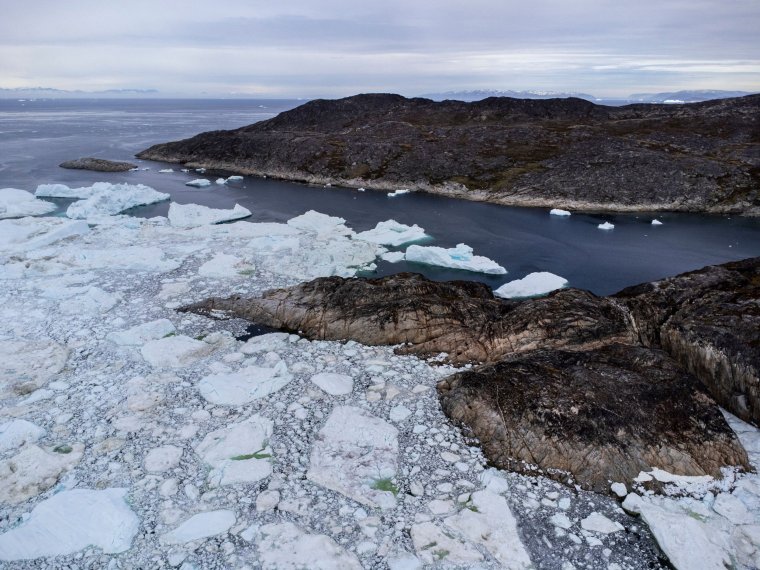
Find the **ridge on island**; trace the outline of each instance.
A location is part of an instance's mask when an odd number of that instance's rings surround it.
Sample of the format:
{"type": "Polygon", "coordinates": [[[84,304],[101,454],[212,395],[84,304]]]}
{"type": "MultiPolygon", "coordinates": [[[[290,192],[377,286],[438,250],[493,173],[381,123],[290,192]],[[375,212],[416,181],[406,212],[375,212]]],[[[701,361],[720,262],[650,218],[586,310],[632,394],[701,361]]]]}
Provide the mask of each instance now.
{"type": "Polygon", "coordinates": [[[206,132],[184,140],[155,145],[139,153],[136,157],[311,183],[388,190],[402,188],[507,205],[551,207],[605,211],[682,211],[760,215],[760,95],[674,106],[651,104],[610,107],[575,98],[536,100],[493,97],[474,102],[428,100],[389,94],[364,94],[337,100],[314,100],[268,120],[234,130],[206,132]]]}

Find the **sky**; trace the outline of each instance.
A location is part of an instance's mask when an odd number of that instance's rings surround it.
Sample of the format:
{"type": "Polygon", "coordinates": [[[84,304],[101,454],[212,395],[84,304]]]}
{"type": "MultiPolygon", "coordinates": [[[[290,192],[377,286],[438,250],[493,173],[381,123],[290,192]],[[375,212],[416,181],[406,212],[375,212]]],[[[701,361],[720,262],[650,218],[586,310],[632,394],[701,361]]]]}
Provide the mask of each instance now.
{"type": "Polygon", "coordinates": [[[760,90],[760,0],[385,0],[381,2],[332,0],[181,0],[3,0],[0,27],[0,88],[43,86],[67,90],[156,89],[164,96],[338,97],[363,92],[392,92],[409,95],[456,90],[490,89],[535,90],[590,93],[599,97],[621,97],[634,93],[695,89],[760,90]]]}

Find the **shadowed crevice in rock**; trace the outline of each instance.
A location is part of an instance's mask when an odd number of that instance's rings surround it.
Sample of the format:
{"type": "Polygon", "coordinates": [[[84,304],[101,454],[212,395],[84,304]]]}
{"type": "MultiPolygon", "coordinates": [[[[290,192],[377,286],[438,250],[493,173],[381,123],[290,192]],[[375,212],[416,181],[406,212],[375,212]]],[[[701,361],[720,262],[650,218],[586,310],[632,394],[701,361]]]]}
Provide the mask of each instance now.
{"type": "Polygon", "coordinates": [[[655,466],[673,473],[721,477],[720,468],[729,465],[748,467],[748,457],[711,398],[694,377],[683,370],[662,351],[615,343],[598,349],[580,352],[542,350],[450,376],[438,385],[443,411],[479,439],[487,457],[498,467],[520,472],[535,473],[540,469],[545,474],[566,481],[569,472],[582,486],[606,492],[611,481],[629,482],[642,471],[649,471],[655,466]]]}

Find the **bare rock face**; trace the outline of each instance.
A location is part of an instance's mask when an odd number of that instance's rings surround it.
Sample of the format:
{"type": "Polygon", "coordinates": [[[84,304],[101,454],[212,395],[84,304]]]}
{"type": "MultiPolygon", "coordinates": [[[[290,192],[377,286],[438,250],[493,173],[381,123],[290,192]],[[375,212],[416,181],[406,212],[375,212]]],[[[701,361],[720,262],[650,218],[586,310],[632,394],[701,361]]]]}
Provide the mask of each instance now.
{"type": "Polygon", "coordinates": [[[541,206],[621,211],[671,210],[760,214],[760,95],[682,105],[633,105],[609,108],[576,98],[533,100],[494,97],[471,103],[405,97],[389,94],[364,94],[337,100],[314,100],[270,119],[235,130],[206,132],[184,140],[156,145],[137,154],[141,158],[316,183],[382,189],[406,188],[462,198],[521,206],[541,206]]]}
{"type": "Polygon", "coordinates": [[[319,278],[290,288],[268,291],[260,298],[214,298],[180,309],[208,315],[225,315],[249,320],[260,325],[299,333],[310,339],[327,340],[353,340],[370,345],[392,345],[410,343],[397,352],[429,356],[445,352],[451,362],[495,362],[509,354],[540,348],[561,347],[584,349],[615,341],[630,341],[625,313],[613,303],[585,291],[569,289],[530,303],[497,300],[485,284],[465,281],[434,282],[418,274],[402,273],[377,279],[345,279],[338,277],[319,278]]]}
{"type": "Polygon", "coordinates": [[[137,165],[128,162],[114,161],[98,158],[88,157],[63,162],[58,166],[68,169],[78,169],[102,172],[122,172],[131,170],[137,168],[137,165]]]}
{"type": "Polygon", "coordinates": [[[684,371],[662,351],[615,343],[598,349],[580,352],[541,350],[456,374],[441,381],[438,387],[444,412],[478,438],[487,457],[498,467],[520,472],[539,472],[566,481],[569,473],[583,487],[606,492],[611,481],[630,483],[639,473],[657,467],[676,474],[721,476],[720,468],[727,465],[749,467],[746,453],[713,401],[696,378],[684,371]]]}
{"type": "Polygon", "coordinates": [[[716,266],[712,266],[659,281],[628,288],[614,296],[629,308],[634,335],[646,346],[660,346],[706,385],[717,402],[743,420],[760,425],[760,257],[716,266]]]}

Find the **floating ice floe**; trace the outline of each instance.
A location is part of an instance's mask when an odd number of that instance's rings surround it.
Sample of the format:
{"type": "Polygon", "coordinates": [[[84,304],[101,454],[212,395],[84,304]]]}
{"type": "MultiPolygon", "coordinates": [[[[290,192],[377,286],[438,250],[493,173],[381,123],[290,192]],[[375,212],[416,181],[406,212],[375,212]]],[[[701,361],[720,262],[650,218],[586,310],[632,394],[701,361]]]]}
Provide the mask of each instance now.
{"type": "Polygon", "coordinates": [[[657,219],[653,219],[651,223],[651,225],[656,226],[663,225],[663,223],[657,219]]]}
{"type": "Polygon", "coordinates": [[[529,274],[523,278],[509,282],[494,290],[494,295],[503,298],[517,298],[538,296],[543,295],[566,286],[568,281],[560,276],[547,272],[535,272],[529,274]]]}
{"type": "Polygon", "coordinates": [[[353,389],[353,377],[343,374],[323,372],[312,376],[311,381],[327,393],[334,396],[345,395],[350,394],[353,389]]]}
{"type": "Polygon", "coordinates": [[[166,168],[168,169],[161,169],[157,171],[160,173],[172,173],[175,171],[171,168],[166,168]]]}
{"type": "Polygon", "coordinates": [[[560,209],[558,209],[554,208],[556,209],[551,209],[549,213],[550,215],[568,217],[566,216],[571,216],[571,212],[566,210],[560,209]]]}
{"type": "Polygon", "coordinates": [[[231,210],[222,210],[196,204],[179,204],[172,202],[169,206],[169,223],[176,228],[191,228],[246,218],[251,215],[251,211],[237,203],[231,210]]]}
{"type": "Polygon", "coordinates": [[[227,179],[219,177],[221,178],[217,178],[215,182],[218,185],[224,185],[226,182],[226,180],[227,179]]]}
{"type": "Polygon", "coordinates": [[[9,251],[29,251],[45,247],[64,239],[75,236],[86,235],[90,230],[89,225],[83,221],[74,221],[58,218],[26,218],[14,220],[0,220],[0,250],[9,251]]]}
{"type": "Polygon", "coordinates": [[[42,215],[52,212],[57,206],[53,203],[37,199],[34,194],[21,189],[9,188],[4,188],[0,190],[0,218],[11,218],[42,215]]]}
{"type": "Polygon", "coordinates": [[[273,368],[266,368],[254,366],[245,367],[237,372],[213,374],[205,377],[198,384],[199,392],[204,399],[214,404],[227,405],[242,405],[261,398],[280,390],[292,380],[292,375],[288,372],[286,364],[280,360],[273,368]]]}
{"type": "Polygon", "coordinates": [[[198,274],[203,277],[224,278],[232,278],[250,274],[254,270],[254,266],[239,257],[222,253],[218,253],[210,260],[201,265],[198,270],[198,274]]]}
{"type": "Polygon", "coordinates": [[[76,443],[70,446],[44,449],[34,444],[26,446],[16,455],[0,462],[0,504],[17,504],[46,490],[55,485],[61,474],[69,470],[81,460],[85,446],[80,443],[76,443]]]}
{"type": "Polygon", "coordinates": [[[45,433],[44,429],[31,422],[21,419],[15,419],[6,422],[0,425],[0,453],[19,448],[24,445],[34,443],[42,437],[45,433]]]}
{"type": "Polygon", "coordinates": [[[196,172],[201,174],[205,174],[206,172],[206,168],[196,168],[195,171],[196,172]]]}
{"type": "Polygon", "coordinates": [[[395,220],[380,221],[374,229],[361,232],[355,235],[355,239],[366,241],[380,245],[396,247],[412,242],[419,241],[429,237],[422,228],[416,225],[410,226],[396,222],[395,220]]]}
{"type": "Polygon", "coordinates": [[[141,346],[147,342],[153,340],[158,340],[174,333],[176,330],[173,324],[167,319],[160,319],[153,321],[144,323],[123,331],[109,333],[106,338],[117,345],[126,346],[141,346]]]}
{"type": "Polygon", "coordinates": [[[180,263],[172,259],[167,259],[163,250],[157,247],[131,246],[124,247],[114,247],[110,249],[73,249],[64,251],[57,257],[58,261],[75,268],[84,269],[102,270],[106,269],[140,271],[163,272],[171,271],[179,267],[180,263]]]}
{"type": "Polygon", "coordinates": [[[161,542],[165,544],[182,544],[226,533],[234,524],[236,520],[236,516],[234,512],[230,510],[223,509],[221,510],[209,511],[197,514],[191,517],[176,528],[161,537],[161,542]]]}
{"type": "Polygon", "coordinates": [[[384,261],[392,263],[396,263],[405,260],[405,253],[400,251],[391,251],[393,252],[388,252],[381,254],[380,258],[384,261]]]}
{"type": "Polygon", "coordinates": [[[86,219],[94,216],[105,215],[110,216],[138,206],[147,205],[163,201],[170,198],[169,194],[158,192],[146,185],[114,184],[102,185],[88,197],[70,205],[66,213],[67,217],[75,219],[86,219]]]}
{"type": "Polygon", "coordinates": [[[187,186],[199,188],[202,188],[211,186],[211,182],[207,179],[194,179],[196,180],[189,181],[184,184],[187,186]]]}
{"type": "Polygon", "coordinates": [[[353,231],[345,225],[345,219],[338,217],[330,216],[313,210],[309,210],[303,214],[295,217],[287,221],[287,225],[301,230],[315,233],[317,237],[340,236],[345,236],[354,235],[353,231]]]}
{"type": "Polygon", "coordinates": [[[104,188],[110,183],[100,182],[88,187],[70,188],[68,185],[54,183],[52,184],[42,184],[38,186],[35,192],[35,197],[46,197],[83,199],[88,198],[99,188],[104,188]]]}
{"type": "Polygon", "coordinates": [[[0,560],[8,561],[23,560],[72,554],[88,547],[101,548],[104,553],[111,554],[123,552],[129,549],[139,529],[139,520],[124,500],[128,489],[122,488],[111,488],[102,490],[78,489],[63,491],[38,504],[20,525],[0,535],[0,560]]]}
{"type": "Polygon", "coordinates": [[[393,481],[398,466],[398,431],[392,425],[360,408],[349,406],[340,406],[334,408],[312,448],[307,478],[324,487],[341,493],[363,504],[384,509],[392,508],[396,503],[393,481]]]}
{"type": "Polygon", "coordinates": [[[272,472],[272,451],[268,444],[273,432],[273,421],[258,415],[255,415],[245,420],[211,432],[196,446],[195,451],[211,469],[208,475],[209,486],[214,487],[242,483],[252,483],[268,477],[272,472]]]}
{"type": "Polygon", "coordinates": [[[340,547],[334,540],[325,535],[307,533],[289,521],[276,524],[267,524],[254,529],[256,542],[263,568],[307,568],[315,570],[361,570],[362,566],[356,556],[340,547]]]}
{"type": "Polygon", "coordinates": [[[411,190],[407,189],[398,189],[397,191],[391,192],[386,195],[389,197],[396,197],[402,195],[407,194],[411,192],[411,190]]]}
{"type": "Polygon", "coordinates": [[[360,187],[356,189],[358,190],[356,191],[360,192],[364,192],[367,190],[363,187],[360,187]]]}
{"type": "Polygon", "coordinates": [[[609,222],[605,222],[598,225],[598,229],[605,230],[610,230],[614,229],[615,225],[609,222]]]}
{"type": "Polygon", "coordinates": [[[20,339],[0,341],[0,388],[16,382],[33,382],[39,386],[60,372],[65,366],[69,352],[65,347],[50,339],[40,338],[34,340],[20,339]]]}
{"type": "Polygon", "coordinates": [[[473,248],[461,243],[454,248],[447,249],[435,246],[425,246],[411,245],[406,249],[405,258],[408,261],[455,269],[459,269],[490,274],[507,274],[506,270],[494,261],[486,257],[473,255],[473,248]]]}
{"type": "Polygon", "coordinates": [[[154,367],[163,368],[181,368],[189,365],[199,359],[209,355],[215,349],[211,344],[182,335],[175,335],[156,340],[149,341],[142,346],[141,353],[144,359],[154,367]]]}
{"type": "Polygon", "coordinates": [[[234,182],[241,181],[245,178],[243,176],[239,175],[232,175],[227,178],[227,182],[234,182]]]}

